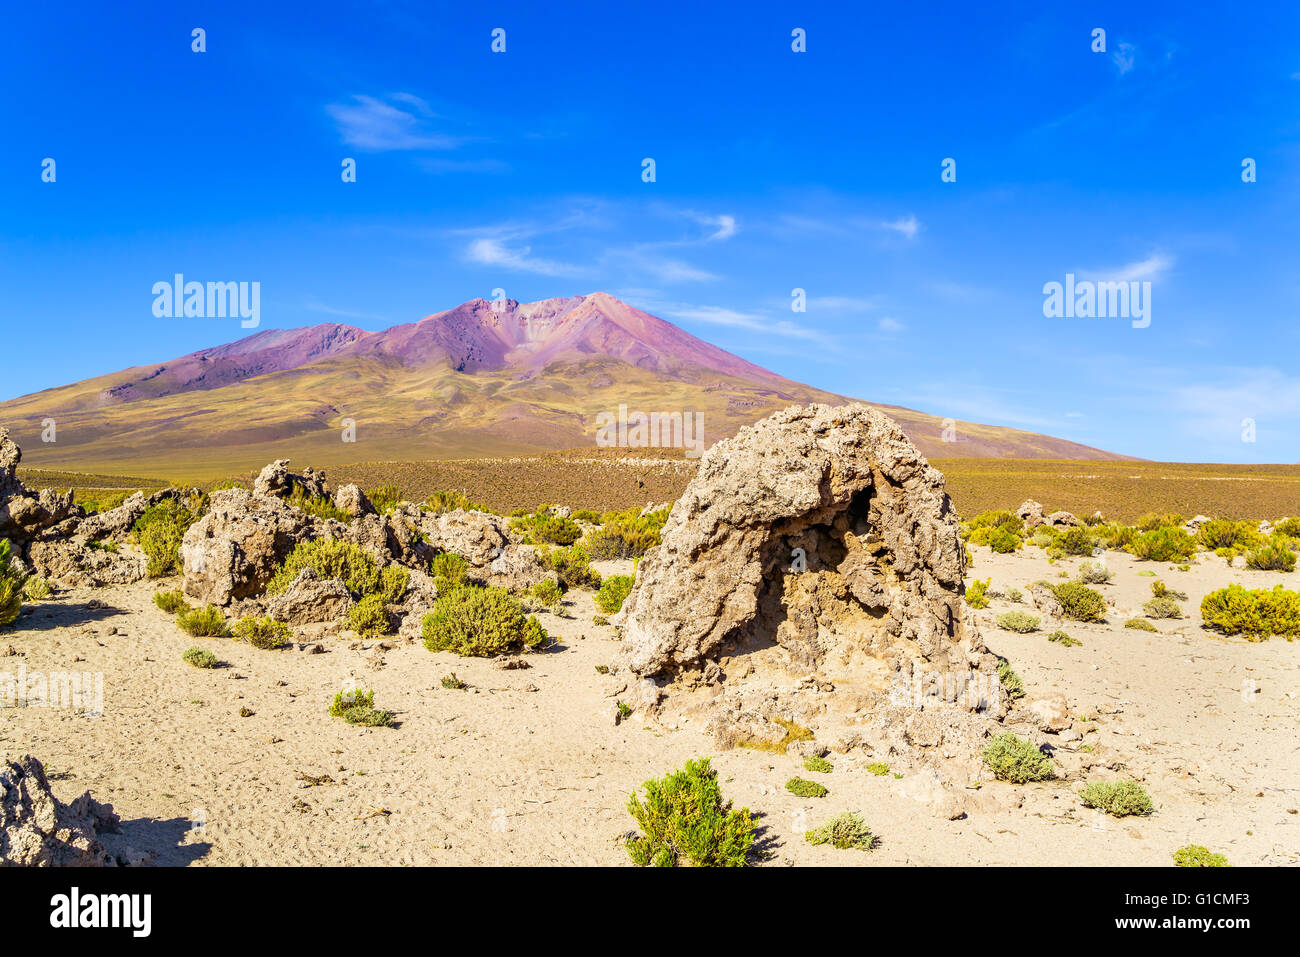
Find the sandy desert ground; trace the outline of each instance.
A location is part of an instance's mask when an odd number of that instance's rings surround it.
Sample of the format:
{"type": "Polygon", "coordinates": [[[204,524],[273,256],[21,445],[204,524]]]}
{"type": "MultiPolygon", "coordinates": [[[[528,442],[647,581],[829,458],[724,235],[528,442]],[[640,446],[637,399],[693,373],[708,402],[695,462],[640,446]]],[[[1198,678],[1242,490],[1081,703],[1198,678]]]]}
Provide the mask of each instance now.
{"type": "MultiPolygon", "coordinates": [[[[0,673],[103,672],[103,716],[33,706],[7,709],[0,727],[0,752],[39,756],[64,801],[86,790],[114,805],[125,824],[109,845],[128,845],[157,865],[337,864],[626,864],[622,841],[633,825],[624,805],[634,787],[699,755],[712,755],[727,797],[761,815],[760,845],[769,864],[826,865],[1168,865],[1172,851],[1191,842],[1225,854],[1234,866],[1300,863],[1300,644],[1277,639],[1255,644],[1202,630],[1196,610],[1203,593],[1229,583],[1296,586],[1299,575],[1237,570],[1205,554],[1187,572],[1109,552],[1108,624],[1063,626],[1082,646],[1049,644],[1046,629],[1022,636],[997,629],[992,617],[1015,606],[999,599],[976,615],[989,648],[1010,660],[1031,692],[1061,690],[1088,730],[1079,742],[1051,738],[1066,779],[1018,787],[987,779],[966,789],[966,818],[948,821],[922,801],[908,774],[876,776],[865,769],[878,756],[830,753],[834,772],[817,776],[831,791],[822,799],[797,798],[782,786],[803,769],[799,756],[740,749],[720,752],[701,726],[665,727],[638,714],[616,725],[613,712],[622,682],[598,671],[618,650],[613,628],[596,624],[591,592],[571,591],[566,617],[539,615],[560,642],[556,650],[527,656],[531,668],[504,671],[490,660],[460,658],[396,638],[362,642],[349,632],[319,637],[323,654],[297,649],[266,652],[232,640],[189,638],[150,599],[179,580],[63,592],[29,609],[0,640],[0,673]],[[1076,796],[1089,767],[1142,780],[1158,808],[1152,817],[1112,819],[1084,807],[1076,796]],[[349,679],[376,692],[376,706],[397,712],[397,728],[358,729],[325,713],[333,694],[349,679]],[[881,842],[873,852],[809,846],[801,833],[844,810],[861,811],[881,842]],[[1149,595],[1149,569],[1188,596],[1189,619],[1156,622],[1156,634],[1122,628],[1149,595]],[[180,652],[196,643],[211,650],[229,666],[205,672],[183,663],[180,652]],[[443,689],[440,679],[452,671],[470,686],[464,690],[443,689]]],[[[976,546],[970,574],[1006,588],[1074,571],[1079,558],[1050,563],[1037,547],[1002,556],[976,546]]],[[[626,571],[631,563],[603,563],[602,572],[626,571]]],[[[303,634],[304,649],[319,639],[303,634]]]]}

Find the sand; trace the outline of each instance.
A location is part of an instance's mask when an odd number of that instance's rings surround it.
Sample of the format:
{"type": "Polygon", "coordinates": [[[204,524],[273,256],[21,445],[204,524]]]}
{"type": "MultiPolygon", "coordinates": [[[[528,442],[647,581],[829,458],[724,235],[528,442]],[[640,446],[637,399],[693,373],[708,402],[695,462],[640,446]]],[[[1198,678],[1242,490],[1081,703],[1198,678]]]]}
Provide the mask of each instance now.
{"type": "MultiPolygon", "coordinates": [[[[154,591],[179,586],[175,579],[107,589],[63,591],[29,610],[0,639],[0,673],[102,672],[105,702],[101,717],[36,706],[6,709],[0,727],[0,755],[34,754],[46,764],[56,795],[68,801],[86,789],[114,806],[125,822],[119,837],[158,865],[351,864],[627,864],[622,841],[633,825],[624,805],[634,787],[699,755],[712,755],[727,797],[761,815],[760,845],[769,865],[1165,865],[1176,848],[1192,842],[1225,854],[1234,866],[1300,862],[1300,642],[1250,643],[1204,631],[1197,612],[1202,594],[1228,583],[1299,586],[1300,575],[1234,570],[1215,556],[1202,556],[1189,572],[1108,554],[1115,582],[1101,587],[1112,607],[1107,625],[1064,624],[1081,648],[1048,643],[1046,631],[1021,636],[997,629],[991,617],[1018,606],[999,600],[977,615],[988,646],[1011,661],[1031,693],[1063,690],[1074,715],[1095,718],[1082,742],[1116,764],[1110,776],[1134,776],[1145,784],[1158,809],[1150,818],[1111,819],[1081,805],[1082,778],[1017,787],[989,780],[967,790],[967,818],[946,821],[919,799],[912,778],[868,773],[874,755],[832,755],[832,774],[811,775],[794,754],[718,750],[701,726],[666,727],[636,715],[616,725],[613,708],[623,681],[597,672],[618,650],[614,631],[591,621],[598,613],[588,592],[571,593],[567,617],[538,615],[560,644],[522,670],[503,670],[491,661],[429,652],[419,642],[361,640],[348,632],[321,641],[324,652],[264,651],[227,639],[192,639],[151,603],[154,591]],[[861,811],[881,842],[871,853],[807,845],[801,833],[844,810],[861,811]],[[348,681],[375,690],[377,706],[397,712],[398,728],[360,729],[325,713],[334,693],[348,681]],[[1157,634],[1122,628],[1150,593],[1146,568],[1189,596],[1187,620],[1155,622],[1157,634]],[[819,779],[831,792],[823,799],[798,798],[783,789],[795,774],[819,779]],[[229,667],[201,671],[181,661],[181,652],[195,644],[215,652],[229,667]],[[445,690],[440,679],[454,671],[470,688],[445,690]]],[[[1005,588],[1074,571],[1078,558],[1050,564],[1039,549],[1028,547],[1016,555],[999,556],[977,547],[971,574],[1005,588]]]]}

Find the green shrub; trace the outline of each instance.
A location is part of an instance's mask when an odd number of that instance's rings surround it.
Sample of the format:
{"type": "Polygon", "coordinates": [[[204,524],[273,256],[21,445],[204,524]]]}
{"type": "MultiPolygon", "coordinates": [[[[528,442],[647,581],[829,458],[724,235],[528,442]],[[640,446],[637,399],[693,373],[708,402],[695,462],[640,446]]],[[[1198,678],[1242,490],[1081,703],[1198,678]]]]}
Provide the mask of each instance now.
{"type": "Polygon", "coordinates": [[[889,774],[890,770],[888,766],[882,762],[876,761],[866,766],[866,770],[874,776],[885,776],[889,774]]]}
{"type": "Polygon", "coordinates": [[[1114,573],[1100,563],[1092,561],[1084,561],[1080,566],[1078,572],[1078,578],[1081,583],[1088,584],[1101,584],[1111,581],[1114,577],[1114,573]]]}
{"type": "Polygon", "coordinates": [[[206,669],[212,669],[218,667],[220,663],[219,659],[209,651],[196,647],[191,647],[183,652],[181,658],[187,663],[197,668],[206,669]]]}
{"type": "Polygon", "coordinates": [[[395,717],[392,712],[377,710],[374,706],[374,690],[363,691],[349,690],[338,692],[329,708],[329,715],[342,718],[350,724],[372,727],[391,726],[395,717]]]}
{"type": "Polygon", "coordinates": [[[434,556],[431,562],[431,575],[434,579],[439,596],[466,585],[468,581],[467,576],[468,562],[460,556],[449,552],[443,552],[434,556]]]}
{"type": "Polygon", "coordinates": [[[383,596],[379,594],[372,594],[364,597],[352,606],[348,614],[348,626],[362,638],[373,638],[391,633],[393,629],[383,596]]]}
{"type": "Polygon", "coordinates": [[[1053,761],[1031,742],[1009,731],[997,734],[981,752],[984,762],[998,779],[1018,784],[1055,779],[1057,775],[1056,768],[1053,761]]]}
{"type": "Polygon", "coordinates": [[[1063,631],[1058,630],[1053,632],[1047,636],[1049,642],[1058,643],[1065,647],[1073,647],[1082,645],[1081,641],[1070,636],[1063,631]]]}
{"type": "Polygon", "coordinates": [[[822,757],[814,755],[809,755],[804,757],[803,764],[806,770],[821,773],[829,773],[833,771],[833,764],[829,761],[822,757]]]}
{"type": "Polygon", "coordinates": [[[40,576],[33,575],[24,579],[22,590],[23,597],[30,601],[40,601],[51,597],[52,589],[48,581],[40,576]]]}
{"type": "Polygon", "coordinates": [[[176,624],[188,634],[194,637],[230,637],[230,631],[225,618],[217,607],[209,604],[197,609],[186,609],[179,612],[176,617],[176,624]]]}
{"type": "Polygon", "coordinates": [[[1105,622],[1106,604],[1101,593],[1079,582],[1068,582],[1053,586],[1051,590],[1062,606],[1064,616],[1073,620],[1084,622],[1105,622]]]}
{"type": "Polygon", "coordinates": [[[559,614],[563,606],[563,590],[557,582],[548,578],[537,583],[528,590],[527,594],[536,604],[546,608],[554,613],[559,614]]]}
{"type": "Polygon", "coordinates": [[[582,536],[582,529],[572,518],[561,517],[541,512],[537,512],[516,520],[512,523],[514,528],[525,535],[527,541],[537,545],[544,544],[571,545],[582,536]]]}
{"type": "Polygon", "coordinates": [[[318,539],[297,544],[267,585],[266,592],[269,596],[282,593],[305,568],[311,567],[321,579],[339,578],[355,597],[372,594],[379,590],[380,574],[376,562],[370,554],[350,543],[328,539],[318,539]]]}
{"type": "Polygon", "coordinates": [[[1145,532],[1156,530],[1162,527],[1170,527],[1177,528],[1186,524],[1185,516],[1175,513],[1146,513],[1140,517],[1135,524],[1140,531],[1145,532]]]}
{"type": "Polygon", "coordinates": [[[1022,538],[1005,526],[998,526],[989,535],[988,544],[993,552],[1003,554],[1014,553],[1022,544],[1022,538]]]}
{"type": "Polygon", "coordinates": [[[1144,788],[1133,780],[1120,780],[1111,782],[1093,782],[1086,785],[1079,795],[1086,806],[1100,809],[1113,816],[1119,817],[1130,816],[1145,816],[1154,813],[1152,801],[1144,788]]]}
{"type": "Polygon", "coordinates": [[[1068,555],[1091,555],[1096,546],[1090,529],[1085,526],[1072,526],[1059,535],[1055,544],[1068,555]]]}
{"type": "Polygon", "coordinates": [[[464,492],[459,490],[434,492],[428,499],[424,507],[425,511],[438,514],[456,510],[477,511],[491,513],[492,509],[482,504],[472,502],[464,492]]]}
{"type": "Polygon", "coordinates": [[[24,599],[24,588],[26,581],[26,575],[22,573],[12,559],[10,542],[6,539],[0,539],[0,627],[9,625],[17,618],[21,611],[24,599]]]}
{"type": "Polygon", "coordinates": [[[1158,619],[1176,619],[1184,617],[1181,607],[1172,597],[1164,596],[1154,597],[1143,604],[1143,610],[1147,617],[1158,619]]]}
{"type": "Polygon", "coordinates": [[[441,679],[441,685],[444,689],[453,690],[464,690],[467,686],[465,682],[457,677],[455,673],[452,672],[441,679]]]}
{"type": "Polygon", "coordinates": [[[612,575],[605,578],[595,596],[595,603],[600,610],[608,614],[616,613],[620,610],[634,583],[634,577],[625,575],[612,575]]]}
{"type": "Polygon", "coordinates": [[[1290,517],[1281,521],[1273,527],[1273,533],[1295,539],[1300,538],[1300,517],[1290,517]]]}
{"type": "Polygon", "coordinates": [[[183,609],[188,610],[188,605],[181,590],[170,590],[156,593],[153,597],[154,602],[157,607],[166,613],[171,614],[177,613],[183,609]]]}
{"type": "Polygon", "coordinates": [[[1200,610],[1204,624],[1230,635],[1240,634],[1248,640],[1257,641],[1276,635],[1292,639],[1300,636],[1300,592],[1286,590],[1280,584],[1272,589],[1247,590],[1236,583],[1210,593],[1203,598],[1200,610]]]}
{"type": "Polygon", "coordinates": [[[805,832],[805,839],[809,844],[816,845],[828,844],[837,849],[857,849],[868,851],[874,847],[877,841],[860,815],[852,812],[844,812],[819,827],[805,832]]]}
{"type": "Polygon", "coordinates": [[[1256,527],[1249,523],[1220,519],[1215,519],[1201,525],[1196,533],[1197,540],[1205,548],[1211,550],[1249,546],[1258,542],[1261,539],[1256,527]]]}
{"type": "Polygon", "coordinates": [[[688,761],[684,768],[657,780],[653,779],[644,782],[645,800],[641,802],[634,791],[626,806],[642,832],[627,843],[627,851],[636,866],[673,866],[684,863],[700,866],[745,866],[755,838],[755,824],[748,809],[733,810],[731,803],[723,801],[715,773],[706,757],[688,761]]]}
{"type": "Polygon", "coordinates": [[[803,778],[796,777],[789,780],[785,786],[787,791],[799,797],[818,798],[826,796],[829,792],[827,788],[820,784],[803,778]]]}
{"type": "Polygon", "coordinates": [[[965,599],[969,606],[976,609],[983,609],[988,607],[989,600],[987,594],[991,579],[973,580],[966,590],[965,599]]]}
{"type": "Polygon", "coordinates": [[[999,658],[996,672],[1002,687],[1013,700],[1024,696],[1024,690],[1023,681],[1012,668],[1007,660],[1003,658],[999,658]]]}
{"type": "Polygon", "coordinates": [[[460,588],[437,598],[431,612],[424,617],[422,631],[425,644],[431,651],[449,650],[463,656],[491,656],[511,653],[524,648],[537,648],[546,643],[548,637],[534,616],[525,616],[522,606],[503,589],[495,587],[482,588],[460,588]]]}
{"type": "Polygon", "coordinates": [[[1209,851],[1207,847],[1196,845],[1187,845],[1174,852],[1172,856],[1176,867],[1229,867],[1226,856],[1209,851]]]}
{"type": "Polygon", "coordinates": [[[1252,569],[1270,571],[1281,571],[1290,572],[1295,570],[1296,564],[1296,554],[1290,549],[1288,541],[1270,541],[1246,553],[1247,566],[1252,569]]]}
{"type": "Polygon", "coordinates": [[[410,578],[410,571],[402,566],[394,564],[383,568],[380,573],[379,588],[377,594],[385,604],[399,604],[407,590],[410,578]]]}
{"type": "Polygon", "coordinates": [[[284,500],[288,504],[307,514],[322,520],[331,520],[347,524],[352,520],[352,516],[347,512],[336,506],[329,496],[309,494],[302,486],[295,484],[290,493],[284,500]]]}
{"type": "Polygon", "coordinates": [[[651,548],[660,544],[662,528],[671,509],[665,508],[643,516],[634,511],[607,513],[601,518],[602,528],[588,536],[587,547],[590,555],[598,560],[640,558],[651,548]]]}
{"type": "Polygon", "coordinates": [[[1129,618],[1123,626],[1127,629],[1140,630],[1152,632],[1157,632],[1158,630],[1154,625],[1142,618],[1129,618]]]}
{"type": "Polygon", "coordinates": [[[1039,616],[1019,611],[1010,611],[998,615],[995,620],[998,626],[1006,630],[1022,633],[1028,633],[1037,630],[1041,620],[1039,616]]]}
{"type": "Polygon", "coordinates": [[[132,531],[147,557],[146,574],[153,579],[180,571],[179,549],[184,533],[198,517],[175,499],[165,499],[147,509],[133,524],[132,531]]]}
{"type": "Polygon", "coordinates": [[[1131,553],[1141,560],[1161,561],[1165,562],[1186,561],[1195,552],[1196,542],[1184,529],[1173,527],[1157,527],[1138,536],[1128,546],[1131,553]]]}
{"type": "Polygon", "coordinates": [[[544,565],[556,572],[560,582],[567,589],[585,587],[597,590],[601,584],[601,575],[590,566],[590,556],[580,544],[565,548],[548,548],[544,546],[539,547],[538,554],[544,565]]]}
{"type": "Polygon", "coordinates": [[[391,484],[384,484],[365,493],[370,502],[379,513],[384,514],[391,512],[402,500],[402,492],[398,486],[391,484]]]}
{"type": "Polygon", "coordinates": [[[269,617],[259,617],[247,616],[237,621],[233,628],[233,633],[236,638],[262,650],[273,650],[286,646],[290,641],[292,633],[288,625],[269,617]]]}
{"type": "Polygon", "coordinates": [[[1138,533],[1134,527],[1115,522],[1108,522],[1093,527],[1092,533],[1101,547],[1114,550],[1126,548],[1134,540],[1138,533]]]}
{"type": "Polygon", "coordinates": [[[1179,601],[1186,601],[1188,597],[1186,593],[1178,590],[1171,589],[1163,582],[1158,580],[1152,582],[1150,587],[1153,597],[1158,598],[1170,598],[1179,601]]]}

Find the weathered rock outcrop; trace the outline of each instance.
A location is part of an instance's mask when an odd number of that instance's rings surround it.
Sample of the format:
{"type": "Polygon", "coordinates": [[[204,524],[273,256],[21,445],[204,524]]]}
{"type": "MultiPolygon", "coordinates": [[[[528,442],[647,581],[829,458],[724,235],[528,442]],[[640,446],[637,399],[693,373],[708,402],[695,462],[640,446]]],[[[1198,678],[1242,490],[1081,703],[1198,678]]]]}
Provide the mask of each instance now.
{"type": "Polygon", "coordinates": [[[297,543],[319,537],[319,523],[276,497],[236,488],[213,492],[209,510],[184,533],[180,550],[183,565],[185,594],[202,601],[224,606],[235,599],[252,597],[262,591],[276,570],[297,543]]]}
{"type": "Polygon", "coordinates": [[[78,512],[73,503],[72,492],[62,493],[47,489],[36,492],[29,491],[17,477],[17,468],[21,460],[21,450],[9,437],[8,429],[0,428],[0,538],[7,538],[22,544],[41,531],[56,525],[78,512]]]}
{"type": "Polygon", "coordinates": [[[1016,515],[1023,520],[1027,529],[1032,529],[1044,523],[1044,514],[1041,504],[1034,500],[1028,498],[1016,511],[1016,515]]]}
{"type": "Polygon", "coordinates": [[[147,558],[139,551],[114,551],[92,548],[76,541],[54,538],[42,538],[30,543],[27,553],[30,563],[36,574],[71,587],[96,587],[129,584],[142,580],[146,576],[147,558]]]}
{"type": "Polygon", "coordinates": [[[252,493],[261,496],[287,496],[297,487],[310,497],[326,497],[326,478],[324,472],[308,467],[300,474],[291,473],[288,468],[290,460],[282,459],[273,462],[264,467],[255,480],[252,493]]]}
{"type": "Polygon", "coordinates": [[[353,600],[345,584],[338,579],[321,579],[312,568],[305,568],[284,592],[270,598],[266,604],[266,613],[273,618],[291,625],[301,625],[334,621],[345,617],[353,606],[353,600]]]}
{"type": "Polygon", "coordinates": [[[40,761],[30,755],[20,759],[0,761],[0,864],[14,866],[109,866],[117,863],[101,841],[98,835],[117,831],[120,822],[111,805],[98,803],[87,792],[69,804],[59,801],[52,793],[40,761]]]}
{"type": "Polygon", "coordinates": [[[506,546],[514,542],[515,538],[505,519],[487,513],[459,509],[436,515],[423,515],[420,528],[428,544],[438,551],[451,552],[465,558],[472,566],[485,567],[501,555],[506,546]]]}
{"type": "Polygon", "coordinates": [[[935,670],[950,674],[988,673],[995,665],[973,624],[962,617],[964,559],[957,518],[946,494],[942,475],[930,466],[892,420],[865,405],[790,407],[718,443],[702,458],[697,475],[674,506],[662,534],[662,544],[648,552],[639,566],[636,585],[615,622],[622,625],[626,664],[635,674],[652,675],[701,665],[723,651],[754,650],[779,644],[795,667],[817,669],[832,656],[845,662],[856,655],[876,662],[882,685],[893,673],[935,670]]]}
{"type": "Polygon", "coordinates": [[[349,484],[339,487],[335,492],[333,501],[335,506],[354,518],[375,513],[375,508],[363,491],[356,484],[349,484]]]}

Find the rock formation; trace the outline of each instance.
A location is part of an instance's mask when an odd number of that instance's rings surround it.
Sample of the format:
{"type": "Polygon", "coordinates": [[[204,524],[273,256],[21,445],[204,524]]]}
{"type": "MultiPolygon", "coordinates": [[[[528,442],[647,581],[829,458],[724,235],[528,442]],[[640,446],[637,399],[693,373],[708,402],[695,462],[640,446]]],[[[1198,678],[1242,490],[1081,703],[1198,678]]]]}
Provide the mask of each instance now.
{"type": "Polygon", "coordinates": [[[40,761],[30,755],[20,759],[0,761],[0,864],[15,866],[104,866],[118,863],[100,840],[100,833],[117,832],[120,822],[111,805],[98,803],[87,792],[69,804],[59,801],[52,793],[40,761]]]}
{"type": "Polygon", "coordinates": [[[21,450],[9,437],[8,429],[0,428],[0,538],[6,538],[22,544],[41,531],[56,525],[73,515],[75,510],[71,492],[61,493],[47,489],[34,493],[28,490],[17,477],[17,468],[21,460],[21,450]]]}
{"type": "Polygon", "coordinates": [[[962,614],[964,559],[958,523],[939,472],[931,468],[894,422],[878,411],[858,405],[835,407],[788,408],[717,444],[703,457],[697,474],[671,512],[658,547],[647,553],[638,570],[637,583],[616,621],[623,626],[627,665],[637,674],[650,675],[699,666],[723,650],[780,645],[794,666],[815,671],[831,656],[864,654],[889,671],[915,666],[952,673],[993,666],[975,629],[962,614]]]}

